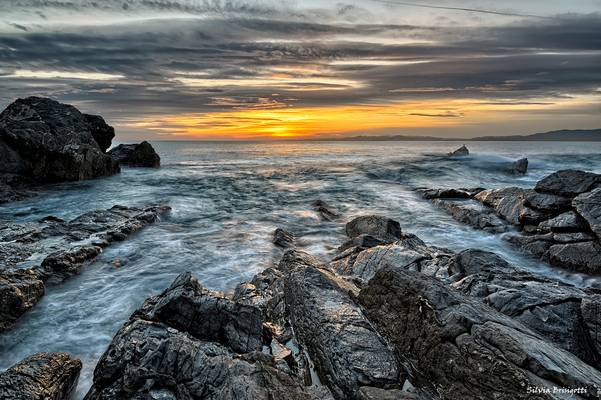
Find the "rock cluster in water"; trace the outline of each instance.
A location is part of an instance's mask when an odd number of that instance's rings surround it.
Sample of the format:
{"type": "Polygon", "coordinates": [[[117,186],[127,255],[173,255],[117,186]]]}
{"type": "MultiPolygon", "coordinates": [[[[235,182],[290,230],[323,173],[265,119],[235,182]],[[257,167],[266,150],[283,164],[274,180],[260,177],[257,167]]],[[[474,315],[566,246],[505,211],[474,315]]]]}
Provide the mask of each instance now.
{"type": "Polygon", "coordinates": [[[35,185],[55,182],[83,180],[111,175],[120,172],[120,164],[131,166],[159,166],[161,160],[150,144],[146,142],[138,145],[128,145],[120,150],[107,153],[115,134],[114,128],[107,124],[101,116],[81,113],[77,108],[47,98],[29,97],[24,99],[18,99],[7,107],[0,115],[0,202],[20,200],[28,196],[34,191],[35,185]]]}
{"type": "Polygon", "coordinates": [[[499,233],[509,231],[516,226],[521,232],[504,235],[506,239],[528,252],[532,253],[555,266],[586,273],[601,273],[601,175],[577,170],[562,170],[549,175],[537,183],[534,189],[526,189],[514,187],[486,190],[481,188],[467,189],[419,189],[422,195],[447,211],[458,221],[483,230],[499,233]]]}
{"type": "Polygon", "coordinates": [[[21,223],[0,223],[0,301],[0,332],[8,329],[44,295],[45,286],[49,283],[59,283],[78,273],[83,266],[101,253],[102,249],[117,241],[121,241],[134,232],[151,223],[168,210],[168,206],[154,206],[143,209],[119,206],[115,206],[107,210],[97,210],[86,213],[68,222],[51,216],[37,222],[21,223]]]}

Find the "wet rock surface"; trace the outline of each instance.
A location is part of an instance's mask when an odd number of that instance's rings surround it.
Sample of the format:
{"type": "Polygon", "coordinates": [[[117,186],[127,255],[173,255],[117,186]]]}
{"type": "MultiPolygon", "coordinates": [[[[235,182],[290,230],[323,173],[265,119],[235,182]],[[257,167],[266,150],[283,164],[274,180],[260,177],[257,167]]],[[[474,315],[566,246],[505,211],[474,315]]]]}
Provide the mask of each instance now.
{"type": "Polygon", "coordinates": [[[36,353],[8,369],[0,374],[0,400],[24,400],[39,399],[68,400],[75,389],[82,365],[78,359],[74,359],[65,353],[36,353]]]}
{"type": "Polygon", "coordinates": [[[111,129],[100,117],[84,115],[74,107],[45,98],[29,97],[25,99],[18,99],[7,107],[0,115],[0,172],[22,175],[37,181],[73,181],[111,175],[119,172],[118,164],[103,151],[111,129]],[[96,137],[102,144],[97,142],[96,137]]]}
{"type": "Polygon", "coordinates": [[[366,216],[360,216],[347,223],[345,229],[347,236],[353,239],[361,235],[367,235],[384,240],[393,241],[399,238],[401,234],[401,228],[399,223],[389,218],[375,215],[370,215],[366,216]]]}
{"type": "Polygon", "coordinates": [[[467,156],[470,154],[468,148],[464,145],[459,148],[453,151],[448,153],[448,156],[453,157],[462,157],[467,156]]]}
{"type": "Polygon", "coordinates": [[[160,167],[160,157],[149,142],[144,141],[138,144],[121,144],[110,150],[108,154],[119,164],[131,167],[137,167],[156,168],[160,167]]]}
{"type": "Polygon", "coordinates": [[[166,206],[156,206],[141,208],[115,206],[107,210],[97,210],[86,213],[68,222],[50,216],[38,222],[24,223],[0,223],[0,296],[3,301],[0,307],[0,331],[9,329],[21,315],[31,308],[44,295],[44,285],[51,283],[59,283],[78,273],[83,266],[101,253],[102,249],[114,242],[126,239],[129,235],[154,222],[170,208],[166,206]]]}
{"type": "Polygon", "coordinates": [[[326,202],[322,200],[317,200],[312,203],[313,209],[318,213],[322,220],[329,221],[334,221],[340,218],[341,216],[340,212],[326,202]]]}
{"type": "Polygon", "coordinates": [[[279,228],[274,231],[273,239],[273,243],[277,246],[283,248],[290,248],[294,247],[295,241],[295,236],[292,232],[279,228]]]}
{"type": "Polygon", "coordinates": [[[481,191],[471,196],[465,196],[469,193],[460,189],[418,189],[421,195],[449,213],[456,220],[478,229],[499,233],[507,231],[508,223],[518,228],[519,233],[507,235],[506,239],[523,250],[533,254],[555,266],[584,273],[597,274],[601,272],[600,240],[601,228],[601,175],[577,170],[562,170],[554,173],[539,181],[533,190],[514,187],[481,191]],[[474,206],[475,201],[481,203],[483,207],[474,206]],[[446,197],[454,192],[457,198],[446,197]],[[499,219],[491,218],[493,212],[499,219]]]}

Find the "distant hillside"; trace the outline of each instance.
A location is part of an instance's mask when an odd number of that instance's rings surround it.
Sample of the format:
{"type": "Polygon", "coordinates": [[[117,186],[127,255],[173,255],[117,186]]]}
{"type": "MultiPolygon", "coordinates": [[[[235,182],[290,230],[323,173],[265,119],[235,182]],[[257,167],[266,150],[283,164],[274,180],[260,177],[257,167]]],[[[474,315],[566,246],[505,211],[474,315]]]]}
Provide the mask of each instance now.
{"type": "Polygon", "coordinates": [[[487,136],[472,138],[447,138],[424,136],[405,136],[401,135],[387,136],[357,136],[342,138],[324,139],[309,139],[312,141],[408,141],[506,141],[589,141],[594,142],[601,141],[601,129],[592,129],[588,130],[559,130],[527,135],[497,136],[487,136]]]}

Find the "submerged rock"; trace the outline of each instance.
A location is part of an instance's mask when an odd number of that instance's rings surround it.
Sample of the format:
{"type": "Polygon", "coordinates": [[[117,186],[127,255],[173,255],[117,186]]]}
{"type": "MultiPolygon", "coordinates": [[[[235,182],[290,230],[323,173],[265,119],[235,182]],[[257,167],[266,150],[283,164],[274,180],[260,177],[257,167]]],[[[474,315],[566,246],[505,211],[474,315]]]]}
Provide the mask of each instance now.
{"type": "Polygon", "coordinates": [[[108,154],[121,165],[126,165],[132,167],[141,167],[156,168],[160,167],[160,157],[149,142],[144,141],[139,144],[121,144],[110,150],[108,154]]]}
{"type": "Polygon", "coordinates": [[[448,156],[453,157],[458,157],[467,156],[470,154],[468,148],[464,145],[461,146],[461,147],[452,152],[448,153],[448,156]]]}
{"type": "Polygon", "coordinates": [[[323,220],[328,221],[332,221],[336,220],[340,217],[340,213],[326,202],[322,200],[317,200],[312,203],[314,209],[320,216],[323,220]]]}
{"type": "Polygon", "coordinates": [[[295,240],[295,236],[293,233],[280,228],[278,228],[274,231],[273,238],[273,242],[276,246],[284,248],[289,248],[294,247],[295,240]]]}
{"type": "Polygon", "coordinates": [[[585,398],[596,398],[597,390],[601,388],[601,373],[568,352],[551,345],[525,326],[481,303],[446,287],[443,283],[419,273],[396,268],[386,268],[377,272],[366,288],[361,291],[359,299],[372,323],[390,340],[400,354],[412,361],[417,383],[426,386],[433,385],[442,398],[489,399],[551,399],[560,397],[552,393],[553,386],[586,389],[585,398]],[[526,391],[528,387],[548,388],[552,394],[533,395],[526,391]]]}
{"type": "Polygon", "coordinates": [[[32,355],[5,371],[0,373],[0,400],[22,400],[41,399],[64,400],[70,399],[77,383],[82,364],[80,360],[71,358],[67,353],[37,353],[32,355]]]}
{"type": "Polygon", "coordinates": [[[43,296],[45,283],[59,283],[78,273],[83,266],[101,253],[102,249],[114,242],[124,240],[131,234],[152,223],[171,208],[164,206],[156,206],[141,208],[115,206],[107,210],[97,210],[86,213],[68,222],[55,218],[44,218],[40,222],[26,223],[0,224],[0,266],[0,327],[0,332],[10,328],[22,314],[28,310],[43,296]]]}
{"type": "Polygon", "coordinates": [[[0,172],[23,175],[37,181],[73,181],[111,175],[119,172],[119,166],[111,157],[105,154],[95,137],[105,145],[109,135],[106,132],[112,129],[97,117],[87,117],[74,107],[50,99],[37,97],[29,97],[25,99],[18,99],[7,107],[0,115],[0,172]]]}

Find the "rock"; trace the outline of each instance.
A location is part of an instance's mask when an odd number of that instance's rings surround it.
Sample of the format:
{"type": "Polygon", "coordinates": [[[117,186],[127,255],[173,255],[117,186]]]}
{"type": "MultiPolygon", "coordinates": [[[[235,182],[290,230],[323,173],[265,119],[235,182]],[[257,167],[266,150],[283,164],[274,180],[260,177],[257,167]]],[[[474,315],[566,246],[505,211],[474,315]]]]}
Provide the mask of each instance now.
{"type": "Polygon", "coordinates": [[[38,274],[30,270],[17,270],[13,272],[0,273],[0,332],[7,330],[15,323],[18,318],[34,306],[37,302],[44,294],[44,285],[38,274]]]}
{"type": "Polygon", "coordinates": [[[389,241],[366,234],[362,234],[351,239],[341,245],[337,250],[338,253],[342,253],[349,249],[354,248],[358,248],[365,249],[389,243],[387,242],[389,241]]]}
{"type": "Polygon", "coordinates": [[[293,233],[280,228],[277,228],[274,232],[273,238],[273,242],[276,246],[284,248],[289,248],[294,247],[295,237],[293,233]]]}
{"type": "Polygon", "coordinates": [[[570,210],[571,203],[571,199],[569,198],[546,193],[541,193],[533,191],[528,191],[525,196],[525,205],[531,208],[541,211],[553,214],[558,214],[570,210]]]}
{"type": "Polygon", "coordinates": [[[529,208],[525,204],[525,199],[531,191],[530,190],[514,187],[509,188],[486,190],[481,192],[474,196],[475,199],[494,209],[498,216],[514,225],[521,226],[528,224],[537,224],[548,217],[548,215],[540,211],[529,208]]]}
{"type": "Polygon", "coordinates": [[[64,400],[70,399],[77,383],[82,364],[80,360],[71,358],[67,353],[37,353],[32,355],[5,371],[0,373],[0,400],[20,400],[41,399],[64,400]]]}
{"type": "Polygon", "coordinates": [[[301,377],[295,373],[289,365],[277,361],[290,358],[290,350],[278,344],[274,344],[266,335],[261,314],[257,307],[241,303],[205,289],[188,273],[184,273],[161,295],[148,299],[145,303],[118,332],[96,367],[93,386],[86,396],[87,400],[103,399],[144,398],[231,400],[278,399],[308,400],[333,399],[325,386],[305,386],[301,377]],[[270,348],[276,350],[269,354],[259,351],[267,339],[272,342],[270,348]]]}
{"type": "Polygon", "coordinates": [[[459,189],[452,189],[418,189],[417,191],[421,194],[424,199],[430,199],[428,200],[437,199],[468,199],[475,195],[467,190],[459,189]]]}
{"type": "Polygon", "coordinates": [[[448,156],[453,157],[458,157],[467,156],[470,154],[468,148],[464,145],[452,152],[448,153],[448,156]]]}
{"type": "Polygon", "coordinates": [[[549,262],[555,266],[580,272],[592,274],[598,274],[601,270],[601,244],[590,241],[588,242],[583,242],[552,245],[549,249],[549,262]]]}
{"type": "Polygon", "coordinates": [[[0,115],[0,172],[23,175],[38,181],[73,181],[111,175],[119,172],[119,166],[111,157],[105,154],[95,139],[92,131],[98,131],[98,125],[91,127],[87,118],[74,107],[44,98],[30,97],[25,99],[18,99],[7,107],[0,115]]]}
{"type": "Polygon", "coordinates": [[[527,158],[523,158],[518,160],[512,164],[512,170],[511,168],[512,173],[517,174],[526,174],[528,169],[528,160],[527,158]]]}
{"type": "Polygon", "coordinates": [[[343,399],[358,399],[360,386],[384,387],[401,383],[403,377],[395,356],[366,319],[359,306],[355,304],[351,295],[357,292],[357,288],[341,279],[308,254],[296,251],[288,251],[280,263],[280,268],[284,273],[286,303],[295,334],[305,346],[315,364],[320,377],[329,386],[336,398],[343,399]]]}
{"type": "Polygon", "coordinates": [[[28,310],[43,296],[45,283],[59,283],[78,273],[82,267],[100,254],[102,249],[117,241],[123,240],[133,233],[157,220],[159,216],[167,212],[170,208],[162,205],[143,208],[115,206],[107,210],[97,210],[86,213],[68,222],[55,218],[46,218],[39,222],[0,224],[0,297],[3,301],[0,307],[0,332],[10,328],[22,314],[28,310]]]}
{"type": "Polygon", "coordinates": [[[155,151],[151,144],[144,140],[141,144],[121,144],[110,150],[108,154],[121,165],[126,165],[130,167],[143,167],[156,168],[160,167],[160,157],[155,151]]]}
{"type": "Polygon", "coordinates": [[[189,273],[183,273],[173,282],[171,286],[160,295],[148,299],[134,317],[155,321],[160,321],[182,332],[186,332],[197,339],[222,343],[237,352],[244,353],[262,350],[262,313],[258,307],[238,303],[226,298],[221,294],[207,290],[189,273]]]}
{"type": "Polygon", "coordinates": [[[377,272],[366,288],[361,291],[359,299],[370,320],[383,335],[389,339],[399,354],[408,359],[415,370],[414,374],[416,383],[425,387],[433,385],[442,398],[497,399],[553,399],[561,397],[553,394],[532,395],[526,391],[528,387],[548,388],[552,392],[553,386],[587,389],[584,398],[597,398],[597,391],[601,386],[601,373],[568,352],[550,344],[525,326],[481,303],[449,288],[437,280],[419,273],[395,268],[386,268],[377,272]]]}
{"type": "Polygon", "coordinates": [[[503,221],[487,208],[485,208],[479,203],[471,200],[465,201],[452,201],[448,200],[434,199],[432,203],[443,209],[453,217],[457,221],[488,232],[500,233],[508,230],[511,227],[503,221]]]}
{"type": "Polygon", "coordinates": [[[260,308],[263,312],[265,320],[279,323],[283,323],[285,319],[285,304],[283,292],[284,283],[283,280],[283,273],[277,269],[273,268],[267,268],[255,276],[251,282],[238,285],[235,290],[233,297],[234,301],[244,304],[252,305],[260,308]]]}
{"type": "Polygon", "coordinates": [[[100,116],[87,114],[83,114],[83,115],[87,122],[90,130],[94,139],[98,145],[102,152],[106,152],[111,145],[112,140],[115,136],[115,131],[113,127],[107,124],[104,119],[100,116]]]}
{"type": "Polygon", "coordinates": [[[576,232],[584,230],[586,226],[582,218],[577,214],[573,210],[565,213],[561,214],[554,218],[544,221],[539,224],[539,230],[543,232],[576,232]]]}
{"type": "Polygon", "coordinates": [[[373,215],[367,216],[360,216],[347,223],[345,228],[347,236],[352,239],[357,237],[360,235],[368,235],[391,242],[401,237],[401,228],[398,222],[385,217],[373,215]]]}
{"type": "Polygon", "coordinates": [[[576,210],[584,219],[592,232],[594,232],[598,240],[601,240],[601,188],[597,188],[590,192],[579,195],[573,201],[573,205],[576,210]]]}
{"type": "Polygon", "coordinates": [[[320,216],[323,220],[328,221],[332,221],[336,220],[340,217],[340,213],[323,200],[317,200],[312,203],[314,209],[320,216]]]}
{"type": "Polygon", "coordinates": [[[535,189],[537,192],[554,194],[560,196],[568,197],[572,198],[582,193],[587,192],[601,185],[601,175],[577,170],[560,170],[544,178],[536,184],[535,189]]]}
{"type": "Polygon", "coordinates": [[[584,298],[581,304],[581,311],[584,322],[588,329],[589,334],[595,346],[597,353],[601,355],[601,294],[597,294],[584,298]]]}

